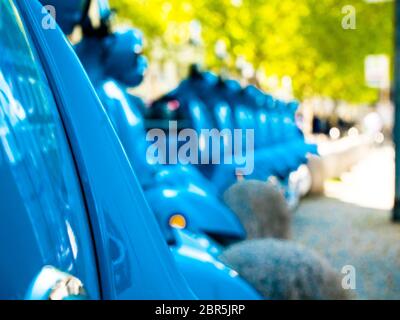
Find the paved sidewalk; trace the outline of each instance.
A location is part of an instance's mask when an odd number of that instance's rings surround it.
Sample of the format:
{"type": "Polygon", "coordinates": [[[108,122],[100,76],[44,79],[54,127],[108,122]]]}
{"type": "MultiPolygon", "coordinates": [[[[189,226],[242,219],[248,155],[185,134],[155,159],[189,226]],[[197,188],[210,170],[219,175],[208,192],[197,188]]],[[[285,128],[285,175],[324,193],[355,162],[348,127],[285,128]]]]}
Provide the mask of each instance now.
{"type": "Polygon", "coordinates": [[[392,154],[390,148],[383,148],[371,152],[370,156],[348,173],[342,181],[330,182],[332,184],[328,190],[329,196],[304,199],[294,216],[293,235],[294,240],[314,249],[325,255],[328,259],[339,271],[346,265],[353,265],[356,269],[356,280],[357,288],[355,292],[358,299],[400,299],[400,224],[396,225],[390,222],[390,200],[387,196],[387,192],[392,192],[391,182],[384,178],[390,177],[390,170],[392,170],[392,154]]]}

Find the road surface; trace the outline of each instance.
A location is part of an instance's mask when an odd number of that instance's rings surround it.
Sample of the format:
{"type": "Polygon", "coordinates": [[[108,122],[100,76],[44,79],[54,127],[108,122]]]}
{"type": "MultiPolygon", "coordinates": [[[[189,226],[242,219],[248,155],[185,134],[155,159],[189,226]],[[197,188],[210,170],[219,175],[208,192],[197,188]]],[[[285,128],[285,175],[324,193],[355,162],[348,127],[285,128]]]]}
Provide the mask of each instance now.
{"type": "Polygon", "coordinates": [[[353,292],[358,299],[400,299],[400,224],[394,224],[390,222],[390,212],[393,196],[393,151],[391,147],[383,147],[374,150],[354,168],[339,179],[325,182],[326,192],[325,196],[304,199],[294,215],[293,233],[293,239],[325,255],[335,268],[340,272],[345,265],[354,265],[356,272],[356,288],[353,292]]]}

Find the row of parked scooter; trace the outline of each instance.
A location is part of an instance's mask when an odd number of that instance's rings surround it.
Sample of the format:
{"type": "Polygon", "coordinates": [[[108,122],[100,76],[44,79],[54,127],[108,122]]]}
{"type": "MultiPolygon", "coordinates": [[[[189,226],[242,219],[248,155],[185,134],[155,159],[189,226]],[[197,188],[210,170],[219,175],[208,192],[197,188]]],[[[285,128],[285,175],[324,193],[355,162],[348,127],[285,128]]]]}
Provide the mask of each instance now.
{"type": "MultiPolygon", "coordinates": [[[[194,238],[201,250],[210,254],[210,259],[217,261],[224,251],[226,245],[252,238],[269,237],[284,238],[288,236],[290,222],[283,198],[279,194],[283,188],[287,197],[299,196],[294,183],[289,184],[289,175],[305,163],[310,153],[317,154],[316,146],[305,143],[304,136],[294,120],[298,104],[294,101],[287,103],[276,99],[251,85],[243,88],[236,80],[224,79],[209,72],[202,72],[196,64],[191,67],[188,78],[182,81],[176,89],[153,102],[149,108],[137,97],[129,93],[128,89],[141,84],[148,63],[142,53],[143,42],[141,32],[135,29],[127,29],[115,32],[111,32],[112,14],[104,3],[100,6],[101,26],[96,30],[89,23],[83,27],[84,37],[75,49],[87,71],[128,155],[168,243],[173,247],[183,243],[182,237],[186,231],[174,232],[176,228],[191,231],[191,246],[194,238]],[[145,122],[152,119],[150,128],[170,129],[169,123],[176,120],[178,132],[190,128],[195,130],[200,138],[202,130],[246,129],[254,130],[254,167],[254,171],[244,178],[266,182],[271,177],[277,177],[275,186],[257,182],[239,184],[234,188],[229,188],[242,179],[236,174],[235,164],[211,164],[194,166],[177,164],[165,166],[152,164],[145,158],[148,145],[145,122]],[[225,194],[225,203],[221,200],[225,194]],[[101,37],[96,36],[101,32],[101,37]]],[[[257,283],[257,288],[266,298],[277,297],[271,288],[263,288],[265,284],[257,283]]],[[[194,290],[198,296],[204,298],[219,298],[211,295],[207,289],[194,290]]],[[[188,282],[195,281],[194,288],[200,283],[194,280],[192,270],[186,270],[188,282]]],[[[168,146],[174,142],[169,139],[173,132],[168,131],[169,135],[162,143],[168,146]]],[[[199,146],[198,157],[202,160],[202,153],[208,152],[199,146]]],[[[247,258],[247,269],[257,259],[247,258]]],[[[236,253],[236,258],[243,259],[242,253],[236,253]]],[[[225,156],[226,150],[222,148],[221,157],[225,156]]],[[[262,254],[266,247],[255,251],[262,254]]],[[[208,156],[221,150],[211,150],[208,156]]],[[[243,298],[239,290],[236,297],[243,298]]],[[[224,292],[229,292],[228,288],[222,288],[224,292]]],[[[181,253],[177,249],[178,260],[181,253]]]]}
{"type": "MultiPolygon", "coordinates": [[[[308,155],[317,153],[316,147],[307,143],[295,120],[298,103],[280,101],[253,86],[242,87],[237,81],[222,78],[193,66],[187,78],[174,90],[148,106],[128,90],[142,82],[148,63],[143,54],[143,41],[141,32],[135,29],[113,30],[114,14],[106,0],[40,0],[43,6],[53,6],[56,11],[56,21],[68,37],[78,25],[82,31],[82,38],[73,48],[82,65],[77,62],[58,31],[35,28],[34,13],[44,15],[36,3],[20,0],[17,7],[24,19],[28,34],[33,33],[40,53],[46,47],[49,52],[40,55],[55,96],[77,166],[90,221],[91,234],[97,262],[101,292],[97,294],[94,283],[87,287],[90,297],[134,299],[162,298],[239,299],[340,299],[346,297],[338,273],[319,255],[290,241],[291,204],[302,195],[292,174],[307,162],[308,155]],[[175,132],[168,131],[163,141],[155,141],[167,151],[171,145],[186,141],[175,141],[177,135],[190,128],[199,137],[192,163],[175,163],[169,154],[154,154],[150,157],[148,135],[153,129],[170,129],[172,122],[175,132]],[[216,150],[201,142],[206,129],[219,138],[221,132],[230,133],[240,129],[240,151],[230,147],[222,135],[222,142],[216,150]],[[244,174],[232,159],[244,153],[251,156],[254,166],[249,174],[244,174]],[[96,93],[95,101],[90,99],[84,74],[78,69],[83,66],[96,93]],[[213,157],[216,153],[227,162],[216,163],[206,157],[213,157]],[[245,134],[249,129],[255,137],[250,147],[245,134]],[[63,71],[53,75],[52,68],[63,71]]],[[[32,282],[25,298],[43,298],[43,281],[60,281],[67,272],[76,277],[73,270],[55,265],[55,268],[45,267],[32,282]]],[[[82,283],[91,282],[79,273],[82,283]]],[[[7,15],[7,8],[2,8],[1,15],[7,15]]]]}

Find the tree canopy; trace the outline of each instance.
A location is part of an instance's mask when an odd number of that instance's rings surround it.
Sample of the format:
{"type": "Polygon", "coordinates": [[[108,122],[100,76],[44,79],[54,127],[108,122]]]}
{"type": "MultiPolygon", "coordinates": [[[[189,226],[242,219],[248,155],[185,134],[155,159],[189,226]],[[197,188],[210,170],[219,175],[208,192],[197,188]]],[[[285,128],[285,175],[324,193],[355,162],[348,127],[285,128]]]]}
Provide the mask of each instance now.
{"type": "Polygon", "coordinates": [[[201,26],[202,48],[206,66],[214,70],[227,69],[233,74],[237,72],[235,65],[237,58],[241,57],[253,64],[256,70],[267,78],[291,76],[295,95],[299,100],[315,96],[325,96],[337,100],[345,100],[351,102],[373,102],[377,97],[377,90],[366,87],[364,77],[364,57],[370,54],[386,54],[391,58],[392,54],[393,24],[393,2],[372,3],[362,0],[274,0],[111,0],[111,5],[117,10],[119,19],[126,20],[144,32],[150,50],[157,44],[165,48],[164,54],[167,59],[178,59],[176,53],[177,48],[189,44],[194,21],[201,26]],[[341,23],[346,15],[342,8],[350,4],[355,10],[355,29],[344,29],[341,23]],[[222,61],[215,55],[214,46],[219,41],[225,43],[229,54],[229,59],[222,61]]]}

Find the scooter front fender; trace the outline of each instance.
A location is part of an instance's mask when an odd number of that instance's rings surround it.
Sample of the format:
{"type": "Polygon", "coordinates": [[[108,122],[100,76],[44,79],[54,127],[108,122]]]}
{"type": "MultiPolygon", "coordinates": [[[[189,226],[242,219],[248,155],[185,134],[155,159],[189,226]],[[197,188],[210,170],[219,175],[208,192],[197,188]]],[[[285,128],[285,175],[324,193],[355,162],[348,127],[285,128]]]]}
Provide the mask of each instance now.
{"type": "Polygon", "coordinates": [[[237,272],[228,267],[208,252],[206,248],[202,248],[203,237],[194,235],[180,230],[176,230],[175,236],[177,241],[175,246],[171,247],[172,252],[179,269],[197,297],[202,300],[257,300],[262,299],[259,293],[243,279],[239,276],[237,272]]]}
{"type": "Polygon", "coordinates": [[[162,186],[149,189],[145,191],[145,195],[158,220],[162,230],[167,239],[171,238],[171,231],[170,220],[173,215],[182,215],[186,221],[186,228],[193,232],[201,232],[224,241],[238,240],[246,238],[246,233],[237,216],[224,205],[215,197],[209,195],[201,190],[189,190],[162,186]]]}

